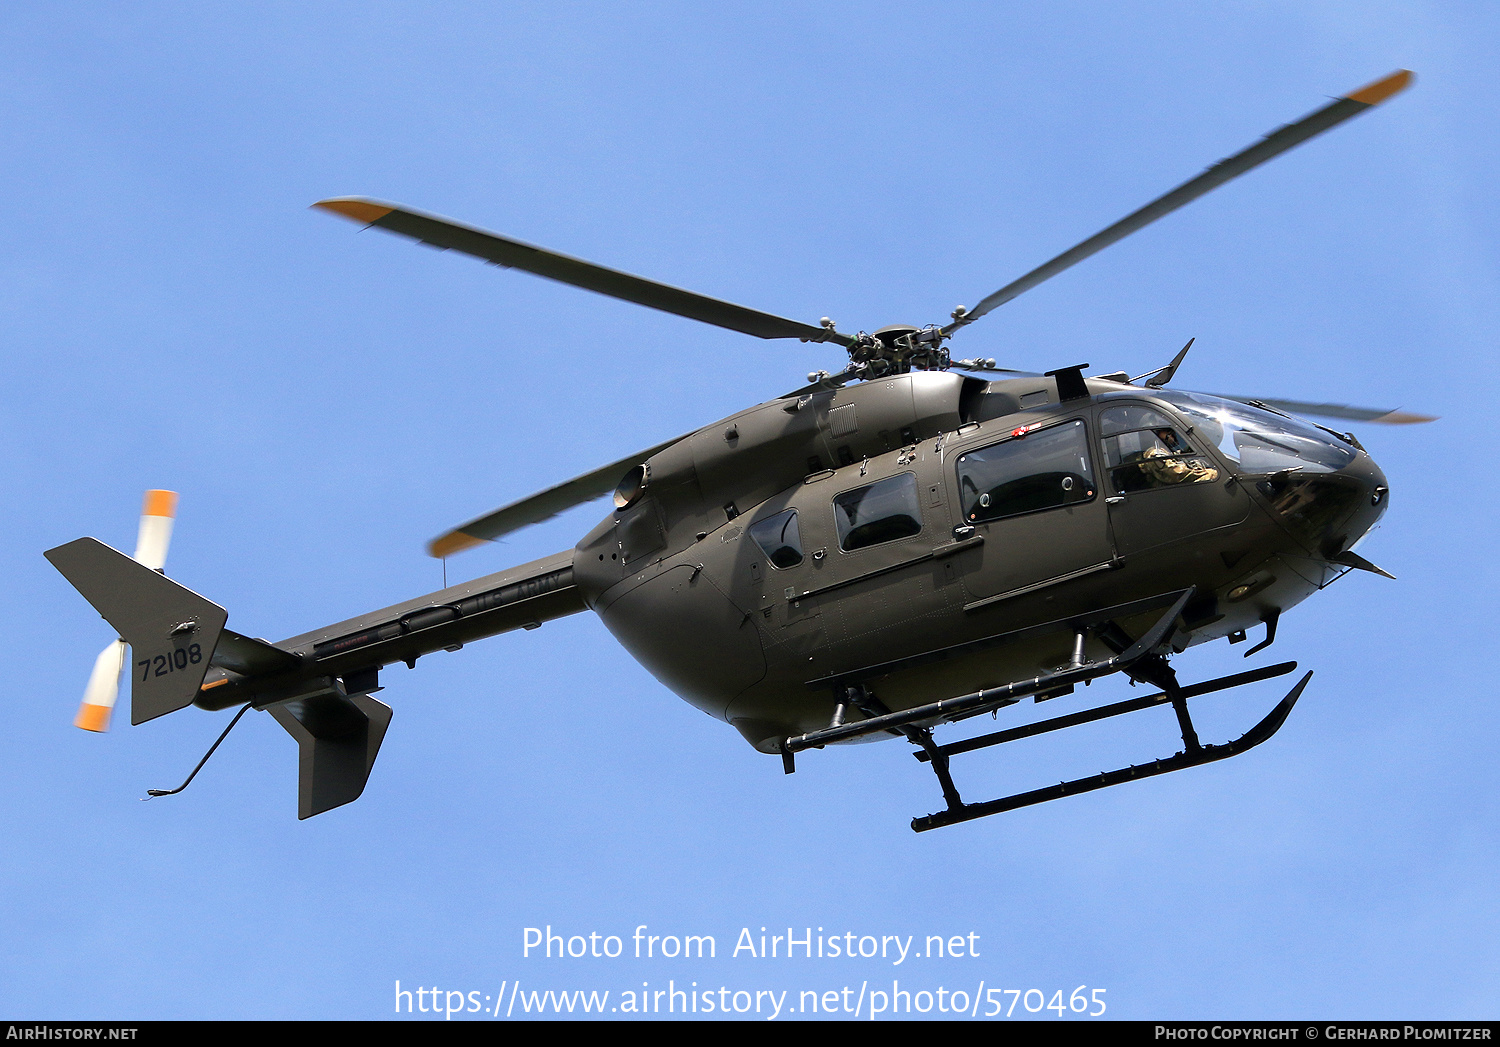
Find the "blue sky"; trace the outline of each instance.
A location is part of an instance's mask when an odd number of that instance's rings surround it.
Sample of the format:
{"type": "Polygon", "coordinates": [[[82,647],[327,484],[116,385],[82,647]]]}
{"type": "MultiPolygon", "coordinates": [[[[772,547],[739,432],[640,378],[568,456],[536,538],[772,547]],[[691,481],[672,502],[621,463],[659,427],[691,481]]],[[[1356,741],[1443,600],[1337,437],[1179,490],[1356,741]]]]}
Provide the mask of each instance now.
{"type": "MultiPolygon", "coordinates": [[[[798,993],[852,988],[1104,990],[1111,1018],[1495,1017],[1500,972],[1492,619],[1495,521],[1487,389],[1498,319],[1496,13],[1483,4],[1233,2],[865,5],[6,4],[0,15],[0,172],[9,233],[0,243],[0,475],[12,505],[0,545],[4,811],[0,815],[0,1016],[17,1018],[350,1017],[390,1016],[396,983],[498,996],[502,987],[631,991],[668,985],[798,993]],[[936,321],[1324,100],[1406,66],[1418,72],[1413,89],[1036,289],[966,330],[954,351],[1040,371],[1081,361],[1140,374],[1197,337],[1178,386],[1404,408],[1444,416],[1432,426],[1358,432],[1392,481],[1392,509],[1360,551],[1400,578],[1348,577],[1286,616],[1273,652],[1318,672],[1282,733],[1242,759],[917,836],[907,822],[940,804],[930,774],[894,743],[808,753],[794,777],[658,685],[587,615],[387,671],[394,720],[365,796],[354,805],[298,823],[295,744],[267,716],[249,715],[186,794],[142,804],[145,788],[176,786],[227,720],[195,710],[95,737],[69,725],[94,656],[112,634],[40,554],[83,533],[129,549],[142,490],[167,486],[183,496],[168,573],[228,608],[232,629],[277,639],[441,586],[423,542],[477,513],[787,390],[840,356],[826,347],[759,341],[429,250],[306,209],[335,194],[387,198],[779,314],[853,329],[936,321]],[[761,961],[730,954],[742,928],[882,937],[977,935],[978,958],[761,961]],[[658,935],[714,934],[714,961],[523,957],[524,928],[629,937],[642,924],[658,935]]],[[[960,762],[960,787],[995,795],[1175,751],[1165,711],[960,762]]],[[[604,513],[595,505],[448,562],[453,581],[569,547],[604,513]]],[[[1199,702],[1204,738],[1236,736],[1281,694],[1269,686],[1199,702]]],[[[1238,671],[1241,650],[1218,644],[1176,660],[1185,680],[1238,671]]]]}

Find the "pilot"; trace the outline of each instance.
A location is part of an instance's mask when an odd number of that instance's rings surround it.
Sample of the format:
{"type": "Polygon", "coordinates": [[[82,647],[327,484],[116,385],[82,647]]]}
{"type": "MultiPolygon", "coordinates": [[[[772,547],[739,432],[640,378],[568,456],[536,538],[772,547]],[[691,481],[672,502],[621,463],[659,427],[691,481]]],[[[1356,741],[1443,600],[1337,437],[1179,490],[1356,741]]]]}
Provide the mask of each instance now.
{"type": "Polygon", "coordinates": [[[1152,431],[1159,442],[1144,451],[1140,465],[1142,472],[1153,481],[1153,486],[1164,486],[1188,483],[1210,482],[1218,479],[1218,471],[1202,459],[1177,457],[1191,452],[1170,427],[1152,431]]]}

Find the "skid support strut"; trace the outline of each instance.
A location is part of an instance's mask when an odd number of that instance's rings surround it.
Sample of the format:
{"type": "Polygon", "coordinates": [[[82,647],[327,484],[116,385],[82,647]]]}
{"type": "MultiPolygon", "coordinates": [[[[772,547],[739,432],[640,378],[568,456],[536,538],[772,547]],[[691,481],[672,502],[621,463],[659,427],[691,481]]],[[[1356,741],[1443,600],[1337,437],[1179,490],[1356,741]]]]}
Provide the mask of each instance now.
{"type": "Polygon", "coordinates": [[[831,725],[820,730],[782,740],[780,747],[786,772],[791,772],[793,755],[799,751],[872,733],[887,732],[904,735],[921,749],[938,778],[950,814],[971,809],[963,803],[949,771],[947,754],[934,744],[928,723],[974,714],[1012,704],[1027,696],[1038,695],[1119,671],[1130,671],[1171,638],[1179,615],[1196,591],[1192,587],[1182,592],[1172,606],[1144,636],[1115,657],[1099,663],[1082,662],[1083,632],[1078,633],[1073,657],[1065,668],[1042,676],[898,712],[892,712],[862,685],[847,686],[831,725]],[[866,718],[853,723],[842,723],[842,711],[853,704],[866,718]]]}
{"type": "Polygon", "coordinates": [[[1061,670],[1031,679],[996,687],[898,712],[890,712],[862,687],[849,687],[845,693],[867,718],[862,720],[827,727],[783,740],[783,751],[792,753],[873,733],[888,732],[905,733],[904,727],[973,715],[1015,703],[1025,697],[1051,691],[1130,668],[1172,637],[1178,616],[1196,591],[1190,588],[1185,590],[1151,630],[1122,653],[1104,661],[1061,670]],[[855,700],[857,694],[862,696],[866,707],[860,707],[855,700]]]}
{"type": "MultiPolygon", "coordinates": [[[[893,728],[918,747],[935,772],[945,799],[950,808],[963,806],[963,802],[951,776],[948,756],[935,743],[930,729],[910,724],[902,724],[893,728]]],[[[889,716],[891,711],[861,684],[846,688],[844,702],[840,703],[835,713],[833,726],[840,725],[847,705],[853,705],[868,717],[889,716]]]]}
{"type": "Polygon", "coordinates": [[[1194,753],[1202,748],[1188,712],[1186,699],[1176,678],[1175,672],[1164,657],[1158,654],[1152,654],[1127,670],[1127,674],[1134,680],[1151,684],[1160,688],[1170,702],[1176,716],[1185,747],[1185,752],[1194,753]]]}
{"type": "Polygon", "coordinates": [[[940,751],[933,740],[931,730],[926,728],[906,728],[904,732],[909,740],[920,747],[922,753],[926,755],[939,781],[945,800],[950,808],[962,808],[964,805],[950,774],[948,756],[940,751]]]}

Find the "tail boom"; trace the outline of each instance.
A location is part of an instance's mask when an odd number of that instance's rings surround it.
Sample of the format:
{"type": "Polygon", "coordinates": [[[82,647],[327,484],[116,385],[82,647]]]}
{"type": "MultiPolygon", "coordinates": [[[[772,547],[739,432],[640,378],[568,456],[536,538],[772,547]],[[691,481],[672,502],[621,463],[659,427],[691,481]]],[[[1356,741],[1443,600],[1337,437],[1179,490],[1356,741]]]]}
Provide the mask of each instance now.
{"type": "Polygon", "coordinates": [[[362,793],[392,715],[389,707],[369,696],[379,689],[379,669],[398,660],[413,666],[419,656],[518,628],[534,628],[546,621],[587,609],[573,579],[573,554],[570,550],[273,644],[226,629],[226,611],[154,570],[92,538],[81,538],[44,554],[117,631],[124,643],[116,642],[102,654],[94,676],[117,672],[125,642],[132,646],[132,723],[138,724],[192,704],[212,711],[242,704],[269,712],[299,744],[299,819],[354,801],[362,793]]]}
{"type": "Polygon", "coordinates": [[[366,693],[376,688],[375,677],[381,667],[398,662],[414,663],[418,657],[441,650],[453,650],[479,639],[520,628],[532,629],[545,622],[587,609],[573,581],[572,549],[541,559],[281,641],[273,649],[296,660],[294,665],[262,668],[251,645],[272,646],[233,634],[240,648],[219,652],[194,703],[205,709],[220,709],[250,701],[259,708],[333,687],[345,694],[366,693]],[[244,661],[234,661],[234,653],[244,654],[244,661]]]}

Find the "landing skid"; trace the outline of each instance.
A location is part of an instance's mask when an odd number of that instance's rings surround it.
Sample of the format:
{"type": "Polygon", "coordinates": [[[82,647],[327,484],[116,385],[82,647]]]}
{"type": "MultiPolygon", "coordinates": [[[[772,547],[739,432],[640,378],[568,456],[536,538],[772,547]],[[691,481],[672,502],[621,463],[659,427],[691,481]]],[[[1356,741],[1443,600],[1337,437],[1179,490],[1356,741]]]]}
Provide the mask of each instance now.
{"type": "MultiPolygon", "coordinates": [[[[1241,754],[1269,739],[1282,725],[1313,675],[1309,670],[1267,716],[1239,738],[1220,745],[1199,745],[1184,707],[1188,698],[1283,675],[1296,669],[1295,661],[1231,676],[1178,689],[1176,695],[1165,692],[936,748],[940,758],[968,751],[1169,703],[1178,709],[1179,720],[1184,722],[1184,750],[1171,757],[1110,771],[982,803],[954,803],[950,780],[943,789],[950,805],[946,810],[911,820],[913,831],[920,832],[1213,762],[1241,754]]],[[[931,762],[928,751],[913,753],[920,761],[931,762]]]]}

